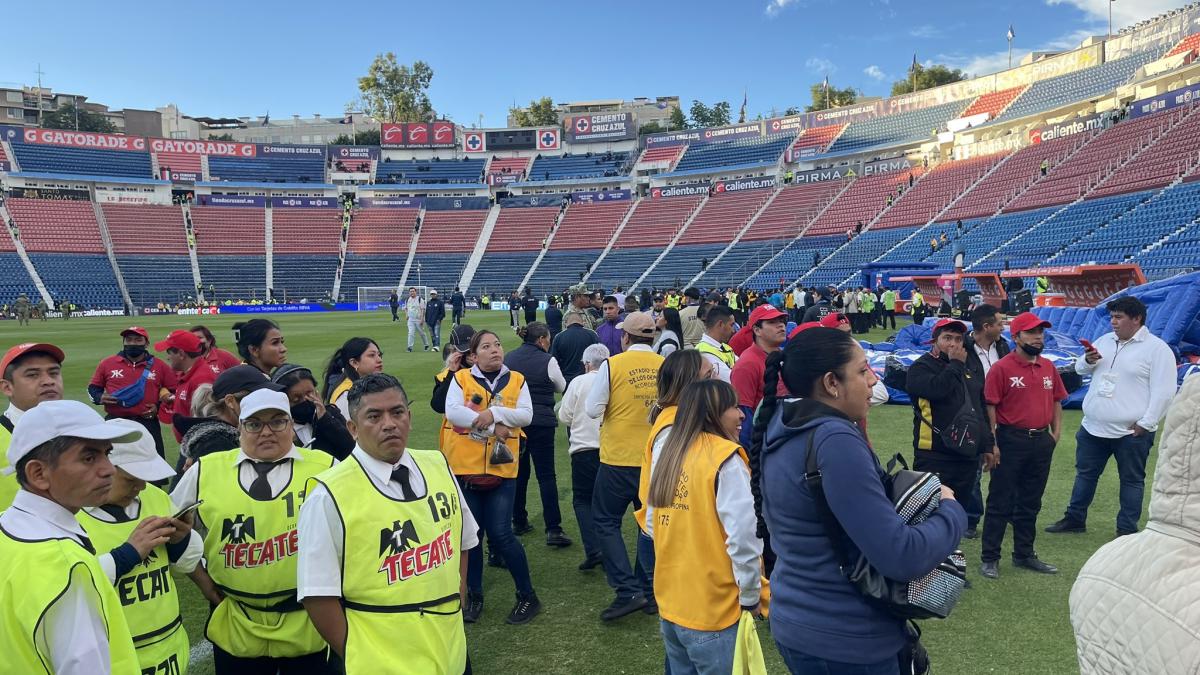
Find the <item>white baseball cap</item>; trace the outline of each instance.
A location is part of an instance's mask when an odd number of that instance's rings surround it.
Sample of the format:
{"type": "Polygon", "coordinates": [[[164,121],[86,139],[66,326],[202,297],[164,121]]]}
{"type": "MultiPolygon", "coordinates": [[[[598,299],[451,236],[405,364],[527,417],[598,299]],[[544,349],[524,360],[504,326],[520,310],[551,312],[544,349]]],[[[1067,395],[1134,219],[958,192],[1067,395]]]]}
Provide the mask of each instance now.
{"type": "MultiPolygon", "coordinates": [[[[174,477],[176,473],[172,466],[157,454],[154,439],[148,434],[142,434],[138,439],[131,442],[115,442],[109,458],[113,465],[138,479],[148,482],[162,481],[174,477]]],[[[140,424],[126,419],[113,419],[109,423],[127,428],[131,432],[144,429],[140,424]]]]}
{"type": "Polygon", "coordinates": [[[264,410],[276,410],[284,412],[290,416],[290,402],[288,397],[284,392],[265,389],[260,389],[251,393],[242,399],[240,403],[240,420],[243,421],[264,410]]]}
{"type": "Polygon", "coordinates": [[[56,438],[67,436],[90,440],[122,443],[135,441],[145,433],[144,428],[137,424],[135,430],[116,421],[105,421],[95,410],[81,402],[71,400],[43,401],[23,414],[12,430],[12,436],[6,455],[9,466],[2,471],[6,475],[14,474],[17,463],[41,445],[56,438]]]}

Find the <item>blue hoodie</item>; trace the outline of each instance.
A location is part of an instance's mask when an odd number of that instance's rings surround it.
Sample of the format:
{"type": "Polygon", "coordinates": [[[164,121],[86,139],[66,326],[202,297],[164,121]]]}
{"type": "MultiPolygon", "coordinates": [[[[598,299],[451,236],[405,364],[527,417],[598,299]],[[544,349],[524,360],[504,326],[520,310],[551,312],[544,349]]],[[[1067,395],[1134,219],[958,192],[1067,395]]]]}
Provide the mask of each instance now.
{"type": "Polygon", "coordinates": [[[833,408],[812,400],[788,399],[779,402],[765,434],[761,476],[763,512],[777,560],[770,579],[772,592],[770,621],[773,637],[787,648],[827,660],[858,664],[872,664],[898,654],[906,640],[903,621],[869,604],[841,573],[836,557],[804,478],[809,440],[812,436],[828,504],[846,533],[844,545],[852,561],[862,552],[877,570],[889,578],[908,582],[931,571],[956,548],[966,525],[966,515],[957,501],[945,501],[927,521],[913,527],[902,522],[881,483],[884,471],[855,424],[833,408]]]}

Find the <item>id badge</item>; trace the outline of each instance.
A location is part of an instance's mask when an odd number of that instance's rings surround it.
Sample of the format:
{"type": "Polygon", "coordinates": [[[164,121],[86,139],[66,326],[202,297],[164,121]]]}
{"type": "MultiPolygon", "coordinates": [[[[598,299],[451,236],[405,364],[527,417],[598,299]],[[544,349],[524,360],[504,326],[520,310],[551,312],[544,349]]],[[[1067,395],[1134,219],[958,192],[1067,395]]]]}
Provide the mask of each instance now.
{"type": "Polygon", "coordinates": [[[1115,390],[1115,386],[1117,381],[1117,374],[1109,372],[1101,375],[1097,381],[1092,384],[1097,387],[1097,395],[1107,398],[1111,398],[1115,390]]]}

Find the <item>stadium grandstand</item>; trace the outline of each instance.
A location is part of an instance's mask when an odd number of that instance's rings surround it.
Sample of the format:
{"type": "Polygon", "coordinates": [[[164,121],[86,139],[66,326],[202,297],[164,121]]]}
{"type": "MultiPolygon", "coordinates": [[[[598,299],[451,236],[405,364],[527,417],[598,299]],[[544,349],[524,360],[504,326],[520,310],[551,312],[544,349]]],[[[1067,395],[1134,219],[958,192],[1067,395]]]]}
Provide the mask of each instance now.
{"type": "Polygon", "coordinates": [[[1119,33],[997,73],[852,107],[725,126],[639,135],[635,119],[604,120],[605,132],[594,137],[586,114],[563,126],[525,130],[474,130],[434,121],[433,133],[453,136],[454,142],[333,150],[334,146],[192,141],[0,126],[0,164],[4,181],[0,267],[7,273],[0,291],[8,302],[20,292],[90,308],[135,310],[163,303],[254,298],[344,300],[361,287],[424,286],[496,294],[527,287],[544,297],[582,280],[601,287],[663,288],[696,284],[707,288],[848,285],[869,265],[925,264],[951,272],[958,256],[967,272],[1092,263],[1138,263],[1149,280],[1163,279],[1200,266],[1200,191],[1197,187],[1200,139],[1200,34],[1189,33],[1200,12],[1192,7],[1119,33]]]}

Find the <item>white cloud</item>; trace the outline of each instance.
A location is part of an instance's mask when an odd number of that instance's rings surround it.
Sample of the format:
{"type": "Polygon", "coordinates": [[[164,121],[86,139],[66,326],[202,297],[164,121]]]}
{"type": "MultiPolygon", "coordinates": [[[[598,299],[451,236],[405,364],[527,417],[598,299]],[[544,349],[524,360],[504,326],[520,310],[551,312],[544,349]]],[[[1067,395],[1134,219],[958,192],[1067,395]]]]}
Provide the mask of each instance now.
{"type": "Polygon", "coordinates": [[[922,39],[930,39],[942,36],[942,30],[935,26],[926,24],[912,28],[909,32],[909,35],[915,38],[922,39]]]}
{"type": "MultiPolygon", "coordinates": [[[[979,54],[938,54],[937,60],[952,68],[960,69],[972,76],[988,75],[1008,68],[1009,54],[1007,49],[979,54]]],[[[1052,39],[1035,48],[1031,51],[1062,51],[1076,48],[1085,39],[1095,34],[1094,30],[1077,30],[1052,39]]],[[[1012,51],[1012,65],[1018,65],[1031,50],[1026,47],[1012,51]]],[[[997,37],[997,43],[1004,44],[1004,34],[997,37]]],[[[1021,35],[1018,29],[1018,41],[1021,35]]]]}
{"type": "Polygon", "coordinates": [[[818,57],[810,57],[805,61],[805,65],[808,70],[818,73],[825,74],[832,74],[836,72],[837,68],[832,62],[827,59],[818,57]]]}
{"type": "Polygon", "coordinates": [[[876,65],[872,64],[862,71],[869,77],[881,82],[887,79],[887,75],[876,65]]]}
{"type": "Polygon", "coordinates": [[[769,0],[764,13],[769,17],[775,17],[781,12],[789,6],[797,3],[800,0],[769,0]]]}
{"type": "Polygon", "coordinates": [[[1107,25],[1108,13],[1111,7],[1114,32],[1139,21],[1189,4],[1188,0],[1122,0],[1114,3],[1109,0],[1046,0],[1047,5],[1069,5],[1077,8],[1098,25],[1107,25]]]}

